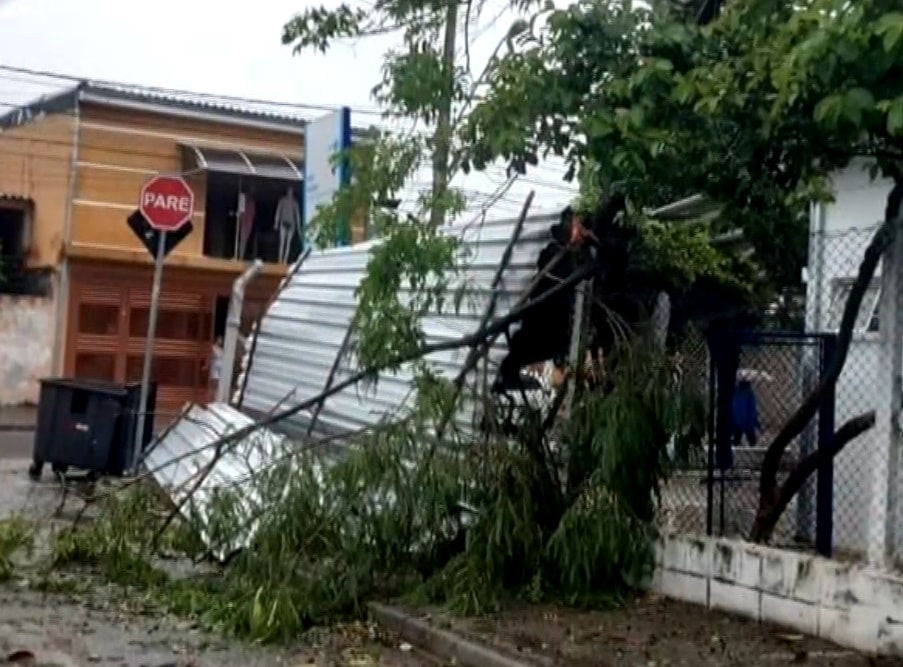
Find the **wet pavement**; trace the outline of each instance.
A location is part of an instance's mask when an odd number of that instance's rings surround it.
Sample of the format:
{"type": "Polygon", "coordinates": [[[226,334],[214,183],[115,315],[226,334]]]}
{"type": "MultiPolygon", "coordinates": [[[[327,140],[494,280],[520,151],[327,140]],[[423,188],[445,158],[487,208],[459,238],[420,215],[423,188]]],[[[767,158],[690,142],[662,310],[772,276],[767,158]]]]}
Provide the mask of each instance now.
{"type": "Polygon", "coordinates": [[[61,486],[47,468],[41,481],[33,482],[26,473],[31,459],[14,456],[14,449],[22,444],[9,433],[0,434],[0,520],[19,515],[36,522],[36,546],[31,554],[20,556],[11,580],[0,584],[0,665],[14,651],[28,651],[38,659],[34,667],[85,667],[93,664],[127,667],[314,667],[337,665],[411,667],[428,664],[391,641],[389,646],[373,639],[369,625],[362,624],[321,631],[290,646],[274,647],[258,646],[204,632],[194,622],[164,614],[147,614],[134,611],[142,605],[127,604],[121,591],[94,580],[78,593],[45,593],[35,590],[48,552],[51,531],[68,524],[83,506],[84,501],[74,492],[63,495],[61,486]]]}
{"type": "Polygon", "coordinates": [[[37,415],[37,408],[33,406],[6,406],[0,408],[0,432],[13,431],[32,431],[35,427],[37,415]]]}
{"type": "Polygon", "coordinates": [[[21,406],[17,407],[0,407],[0,459],[27,459],[31,457],[36,419],[36,408],[28,406],[21,406]]]}
{"type": "Polygon", "coordinates": [[[0,459],[30,459],[32,451],[34,436],[33,431],[0,431],[0,459]]]}

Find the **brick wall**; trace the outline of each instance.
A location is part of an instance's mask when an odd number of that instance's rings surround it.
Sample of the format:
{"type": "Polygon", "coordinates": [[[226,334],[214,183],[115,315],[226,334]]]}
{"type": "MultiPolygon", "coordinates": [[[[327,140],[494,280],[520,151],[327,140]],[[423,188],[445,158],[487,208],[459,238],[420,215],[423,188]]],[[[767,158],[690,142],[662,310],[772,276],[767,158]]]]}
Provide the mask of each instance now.
{"type": "Polygon", "coordinates": [[[0,406],[18,405],[37,402],[39,389],[39,379],[50,374],[52,359],[52,349],[55,330],[54,325],[54,305],[53,298],[9,296],[0,296],[0,406]]]}

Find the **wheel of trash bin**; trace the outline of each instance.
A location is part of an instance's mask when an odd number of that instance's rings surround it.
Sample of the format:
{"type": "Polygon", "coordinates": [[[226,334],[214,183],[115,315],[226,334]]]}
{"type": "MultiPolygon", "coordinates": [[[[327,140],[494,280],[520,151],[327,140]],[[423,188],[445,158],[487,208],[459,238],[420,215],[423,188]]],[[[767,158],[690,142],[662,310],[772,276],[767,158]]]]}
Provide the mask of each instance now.
{"type": "Polygon", "coordinates": [[[43,461],[33,461],[28,469],[28,474],[30,478],[34,481],[39,481],[41,477],[43,468],[43,461]]]}

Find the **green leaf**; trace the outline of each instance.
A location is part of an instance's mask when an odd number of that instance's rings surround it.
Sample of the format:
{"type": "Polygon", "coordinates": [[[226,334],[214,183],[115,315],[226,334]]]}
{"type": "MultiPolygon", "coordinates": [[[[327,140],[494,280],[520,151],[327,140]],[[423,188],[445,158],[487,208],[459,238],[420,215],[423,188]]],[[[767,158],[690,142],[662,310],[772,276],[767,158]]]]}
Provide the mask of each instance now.
{"type": "Polygon", "coordinates": [[[612,160],[612,165],[617,169],[622,170],[628,168],[632,158],[632,154],[626,150],[617,150],[614,154],[612,160]]]}
{"type": "Polygon", "coordinates": [[[817,123],[828,126],[836,126],[844,107],[844,100],[841,95],[835,93],[824,98],[815,106],[814,113],[814,119],[817,123]]]}
{"type": "Polygon", "coordinates": [[[687,77],[682,76],[677,79],[673,94],[676,101],[682,104],[685,104],[691,100],[696,91],[696,87],[693,81],[687,77]]]}
{"type": "Polygon", "coordinates": [[[868,90],[862,87],[858,87],[847,91],[843,98],[842,112],[844,117],[854,125],[861,125],[864,114],[875,109],[876,105],[876,101],[872,93],[868,90]]]}
{"type": "Polygon", "coordinates": [[[903,47],[903,13],[899,12],[892,12],[883,16],[878,22],[876,33],[883,37],[883,44],[884,48],[887,53],[893,53],[899,48],[903,47]]]}
{"type": "Polygon", "coordinates": [[[800,64],[807,64],[813,58],[819,57],[823,52],[826,47],[830,48],[828,44],[829,36],[824,32],[817,32],[799,46],[795,53],[800,57],[792,65],[798,68],[800,64]]]}
{"type": "Polygon", "coordinates": [[[903,96],[895,99],[888,109],[887,118],[887,129],[888,133],[894,136],[898,136],[903,135],[903,96]]]}

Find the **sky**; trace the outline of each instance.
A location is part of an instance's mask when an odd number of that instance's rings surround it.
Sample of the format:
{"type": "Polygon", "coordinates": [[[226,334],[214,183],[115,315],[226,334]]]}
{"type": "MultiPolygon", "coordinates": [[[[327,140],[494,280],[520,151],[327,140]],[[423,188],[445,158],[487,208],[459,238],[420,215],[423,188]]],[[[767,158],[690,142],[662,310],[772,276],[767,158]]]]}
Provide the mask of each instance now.
{"type": "MultiPolygon", "coordinates": [[[[391,35],[335,44],[325,55],[309,51],[293,56],[291,48],[281,44],[282,25],[306,5],[300,0],[263,0],[252,4],[215,0],[157,0],[153,3],[133,3],[111,0],[0,0],[0,64],[94,79],[299,104],[352,107],[353,125],[380,124],[377,107],[369,92],[380,79],[383,55],[400,41],[391,35]]],[[[503,167],[494,167],[487,173],[458,178],[455,183],[473,197],[466,216],[485,214],[490,219],[515,216],[531,188],[537,192],[532,212],[555,212],[572,199],[574,189],[560,179],[565,170],[561,163],[548,162],[516,182],[486,211],[489,195],[497,194],[506,181],[503,167]]],[[[502,0],[486,0],[480,20],[470,27],[470,54],[474,69],[480,70],[515,19],[502,0]]],[[[61,88],[71,86],[71,82],[0,72],[0,109],[4,110],[61,88]]],[[[415,176],[420,187],[428,180],[428,172],[415,176]]],[[[338,6],[338,0],[322,0],[326,7],[338,6]]],[[[414,189],[405,194],[412,201],[414,189]]],[[[463,45],[463,29],[457,42],[463,45]]]]}

